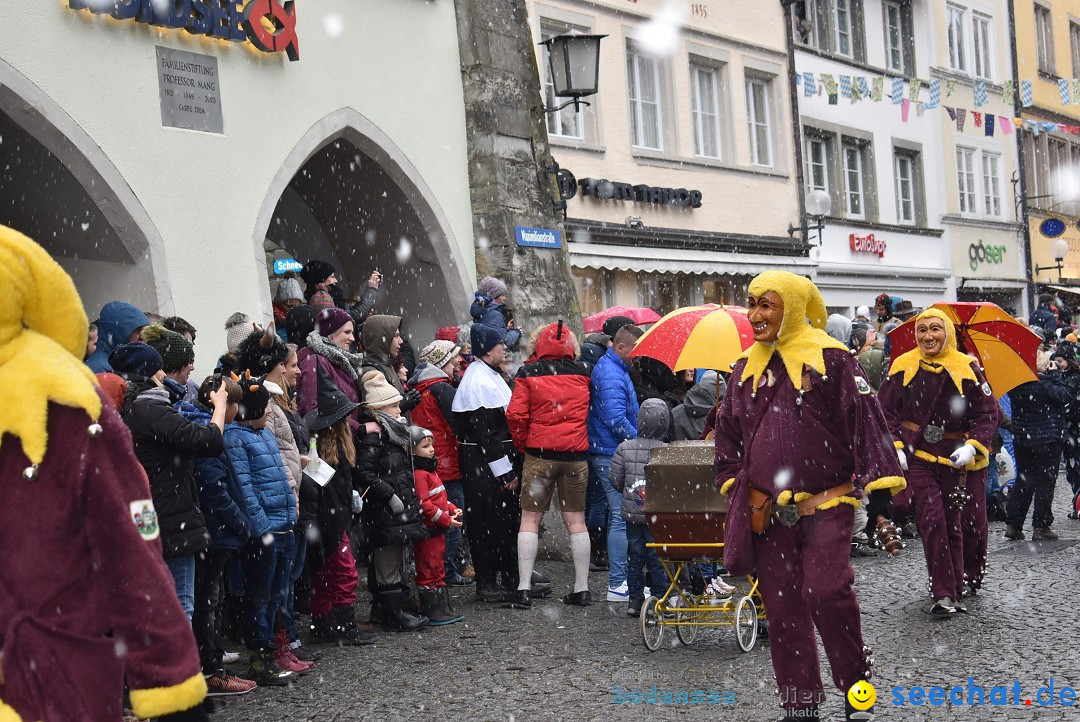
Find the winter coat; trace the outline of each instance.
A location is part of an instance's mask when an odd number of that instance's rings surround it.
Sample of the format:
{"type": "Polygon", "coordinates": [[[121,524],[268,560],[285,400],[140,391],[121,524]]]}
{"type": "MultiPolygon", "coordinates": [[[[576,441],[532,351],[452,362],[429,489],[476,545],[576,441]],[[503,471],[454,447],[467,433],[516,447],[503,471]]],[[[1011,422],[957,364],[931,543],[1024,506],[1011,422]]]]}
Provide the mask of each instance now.
{"type": "Polygon", "coordinates": [[[665,402],[658,399],[649,399],[641,406],[638,416],[639,437],[620,443],[612,459],[610,469],[610,479],[613,486],[623,494],[621,517],[630,523],[645,524],[646,520],[643,510],[646,491],[645,467],[650,461],[653,449],[668,446],[663,440],[668,434],[671,421],[671,415],[665,402]]]}
{"type": "Polygon", "coordinates": [[[368,319],[363,325],[362,335],[364,347],[364,363],[360,378],[369,370],[376,370],[383,374],[389,384],[401,394],[405,391],[401,381],[397,374],[396,366],[390,354],[392,342],[401,325],[401,318],[397,316],[376,315],[368,319]]]}
{"type": "Polygon", "coordinates": [[[708,371],[702,377],[700,381],[687,392],[683,403],[672,410],[672,426],[670,440],[698,440],[703,436],[707,414],[717,405],[717,395],[722,398],[726,390],[726,382],[714,371],[708,371]]]}
{"type": "Polygon", "coordinates": [[[194,475],[194,458],[199,457],[217,457],[223,452],[222,434],[215,425],[202,426],[187,419],[171,405],[168,393],[155,385],[149,388],[129,380],[129,392],[136,391],[135,399],[124,409],[123,418],[131,430],[136,455],[147,474],[161,530],[162,545],[165,557],[192,555],[207,550],[210,540],[199,504],[194,475]]]}
{"type": "Polygon", "coordinates": [[[85,361],[95,374],[114,371],[108,361],[109,356],[116,347],[127,343],[132,333],[138,328],[149,325],[149,320],[144,313],[129,303],[116,301],[106,304],[102,309],[100,317],[96,322],[98,329],[98,342],[95,352],[85,361]]]}
{"type": "Polygon", "coordinates": [[[355,327],[358,328],[366,321],[372,309],[377,304],[380,294],[380,290],[369,286],[365,282],[365,287],[358,301],[354,304],[346,304],[345,308],[353,319],[355,327]]]}
{"type": "MultiPolygon", "coordinates": [[[[362,390],[359,380],[354,378],[349,369],[343,368],[321,353],[324,347],[317,344],[313,347],[310,343],[314,336],[309,335],[309,346],[303,348],[298,351],[298,360],[301,372],[297,386],[297,405],[299,413],[302,416],[317,408],[317,368],[321,367],[327,372],[334,383],[345,395],[349,400],[359,404],[362,400],[362,390]]],[[[355,410],[350,417],[350,426],[354,431],[359,427],[358,414],[355,410]]],[[[323,339],[322,344],[329,344],[323,339]]]]}
{"type": "Polygon", "coordinates": [[[629,375],[629,367],[610,347],[593,370],[590,382],[590,403],[587,424],[591,454],[612,456],[620,442],[637,437],[636,423],[639,406],[635,390],[629,375]]]}
{"type": "Polygon", "coordinates": [[[1012,431],[1015,444],[1031,446],[1063,442],[1066,428],[1066,416],[1070,399],[1070,392],[1060,372],[1052,370],[1040,374],[1039,380],[1025,383],[1011,390],[1008,394],[1012,404],[1012,431]]]}
{"type": "Polygon", "coordinates": [[[413,476],[411,449],[407,449],[408,441],[402,446],[392,442],[385,428],[380,427],[379,433],[366,433],[358,435],[357,462],[354,484],[361,494],[366,494],[362,516],[368,540],[374,548],[410,544],[428,538],[428,533],[423,524],[413,476]],[[388,503],[395,494],[404,506],[404,513],[395,516],[388,503]]]}
{"type": "Polygon", "coordinates": [[[423,520],[427,527],[441,531],[450,527],[452,515],[458,508],[448,500],[443,482],[436,471],[436,460],[422,457],[413,456],[415,489],[421,508],[423,520]]]}
{"type": "Polygon", "coordinates": [[[587,342],[582,344],[579,359],[586,367],[590,375],[596,364],[606,351],[606,346],[602,346],[594,343],[587,342]]]}
{"type": "Polygon", "coordinates": [[[255,429],[248,424],[234,423],[226,426],[224,439],[227,467],[234,480],[242,490],[245,510],[250,522],[251,538],[259,538],[266,534],[290,531],[295,527],[297,520],[296,500],[289,485],[287,476],[273,432],[269,428],[255,429]]]}
{"type": "Polygon", "coordinates": [[[442,370],[425,363],[417,367],[416,372],[408,381],[410,388],[418,391],[421,395],[421,402],[410,413],[411,424],[425,428],[432,432],[434,438],[435,454],[439,462],[440,477],[446,481],[456,481],[460,479],[458,440],[451,426],[452,408],[455,390],[451,380],[442,370]]]}
{"type": "Polygon", "coordinates": [[[679,395],[679,384],[671,370],[660,361],[646,357],[636,358],[636,365],[630,367],[629,373],[635,388],[637,399],[639,405],[647,399],[652,398],[658,398],[664,400],[671,409],[681,403],[682,399],[679,395]]]}
{"type": "MultiPolygon", "coordinates": [[[[242,549],[249,537],[249,525],[244,506],[243,491],[236,479],[229,474],[224,453],[216,457],[197,458],[194,463],[194,475],[200,506],[213,549],[242,549]]],[[[178,406],[178,410],[185,418],[203,427],[209,426],[213,413],[202,404],[182,402],[178,406]]]]}
{"type": "Polygon", "coordinates": [[[502,311],[505,304],[492,302],[483,304],[478,298],[471,303],[470,314],[474,323],[478,323],[504,331],[506,335],[506,342],[509,350],[517,350],[522,335],[520,330],[508,328],[506,319],[502,311]]]}
{"type": "Polygon", "coordinates": [[[574,361],[575,352],[573,340],[569,332],[565,330],[557,340],[549,325],[541,331],[536,340],[534,357],[538,360],[526,364],[518,370],[512,396],[506,411],[506,419],[517,451],[543,459],[568,461],[585,460],[589,449],[587,422],[589,409],[590,387],[588,369],[580,362],[574,361]]]}
{"type": "Polygon", "coordinates": [[[354,471],[345,458],[344,451],[339,445],[338,454],[338,463],[334,464],[335,474],[324,487],[305,476],[301,488],[301,515],[312,517],[315,534],[309,534],[309,540],[313,541],[309,549],[314,569],[320,567],[335,551],[339,542],[352,525],[352,494],[354,486],[354,471]]]}
{"type": "Polygon", "coordinates": [[[285,411],[275,400],[271,399],[268,407],[270,411],[266,428],[271,430],[276,440],[282,460],[286,470],[289,484],[295,497],[298,493],[300,478],[302,473],[300,458],[301,450],[297,447],[296,438],[285,411]]]}
{"type": "Polygon", "coordinates": [[[28,720],[120,720],[125,686],[130,689],[131,704],[139,718],[185,709],[202,698],[205,689],[191,627],[179,604],[171,574],[164,564],[149,484],[133,451],[131,434],[105,396],[97,424],[81,409],[49,402],[45,407],[48,447],[32,481],[22,477],[30,463],[17,436],[5,433],[0,440],[0,548],[3,552],[0,610],[4,681],[0,686],[0,718],[28,720]]]}
{"type": "Polygon", "coordinates": [[[1033,327],[1037,326],[1045,330],[1047,340],[1054,339],[1058,325],[1057,320],[1049,306],[1041,305],[1031,313],[1029,320],[1029,325],[1033,327]]]}

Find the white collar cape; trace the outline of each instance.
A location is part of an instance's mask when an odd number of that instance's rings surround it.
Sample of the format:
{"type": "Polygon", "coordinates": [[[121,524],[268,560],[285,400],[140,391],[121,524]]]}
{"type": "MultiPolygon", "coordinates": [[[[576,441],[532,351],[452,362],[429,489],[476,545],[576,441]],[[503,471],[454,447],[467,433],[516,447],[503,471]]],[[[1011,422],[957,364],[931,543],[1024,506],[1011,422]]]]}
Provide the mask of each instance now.
{"type": "Polygon", "coordinates": [[[479,359],[469,365],[456,392],[452,406],[452,412],[467,412],[482,408],[500,408],[505,409],[508,405],[512,394],[511,390],[498,372],[479,359]]]}

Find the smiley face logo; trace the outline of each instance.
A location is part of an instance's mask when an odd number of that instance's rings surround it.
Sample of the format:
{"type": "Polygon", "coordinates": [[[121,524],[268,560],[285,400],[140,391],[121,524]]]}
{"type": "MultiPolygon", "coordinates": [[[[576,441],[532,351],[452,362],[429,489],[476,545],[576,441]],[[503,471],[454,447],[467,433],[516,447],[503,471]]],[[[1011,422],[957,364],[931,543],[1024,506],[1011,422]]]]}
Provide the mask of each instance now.
{"type": "Polygon", "coordinates": [[[876,700],[876,690],[870,683],[864,680],[860,680],[851,687],[847,694],[847,701],[857,710],[869,710],[874,704],[876,700]]]}

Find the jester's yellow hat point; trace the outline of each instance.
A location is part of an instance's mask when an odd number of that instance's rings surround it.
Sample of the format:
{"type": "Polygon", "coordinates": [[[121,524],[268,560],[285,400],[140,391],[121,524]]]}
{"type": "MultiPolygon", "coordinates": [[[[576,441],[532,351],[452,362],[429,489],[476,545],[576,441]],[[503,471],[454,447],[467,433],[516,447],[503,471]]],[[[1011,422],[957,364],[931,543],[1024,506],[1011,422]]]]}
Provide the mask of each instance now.
{"type": "Polygon", "coordinates": [[[24,452],[32,463],[40,463],[44,458],[47,441],[47,405],[51,402],[84,409],[94,421],[101,414],[101,401],[92,372],[82,361],[86,349],[88,322],[80,299],[71,278],[40,246],[19,232],[0,225],[0,388],[4,389],[5,398],[0,407],[0,435],[11,434],[20,439],[24,452]]]}

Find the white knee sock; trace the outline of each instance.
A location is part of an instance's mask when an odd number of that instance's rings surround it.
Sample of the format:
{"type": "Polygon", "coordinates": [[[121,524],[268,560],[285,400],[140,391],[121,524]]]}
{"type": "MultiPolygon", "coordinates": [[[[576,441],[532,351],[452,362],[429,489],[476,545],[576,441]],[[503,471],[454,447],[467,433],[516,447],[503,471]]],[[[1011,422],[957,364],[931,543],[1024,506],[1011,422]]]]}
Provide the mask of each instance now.
{"type": "Polygon", "coordinates": [[[571,534],[570,539],[572,555],[575,572],[575,579],[574,592],[588,591],[588,581],[591,546],[590,538],[587,531],[575,534],[571,534]]]}
{"type": "Polygon", "coordinates": [[[531,590],[531,577],[538,548],[538,532],[519,532],[517,539],[518,548],[519,590],[531,590]]]}

